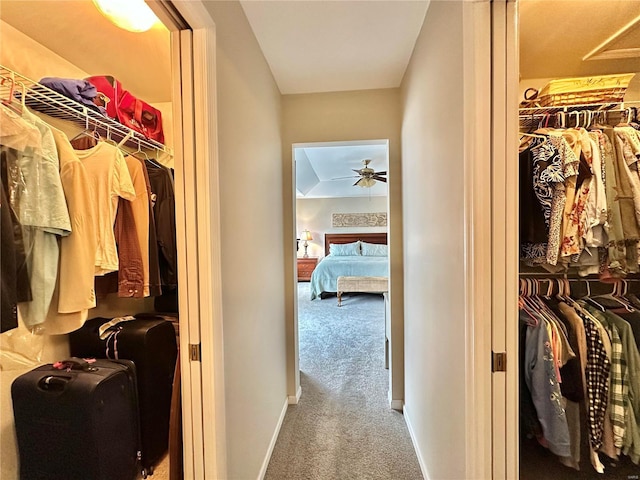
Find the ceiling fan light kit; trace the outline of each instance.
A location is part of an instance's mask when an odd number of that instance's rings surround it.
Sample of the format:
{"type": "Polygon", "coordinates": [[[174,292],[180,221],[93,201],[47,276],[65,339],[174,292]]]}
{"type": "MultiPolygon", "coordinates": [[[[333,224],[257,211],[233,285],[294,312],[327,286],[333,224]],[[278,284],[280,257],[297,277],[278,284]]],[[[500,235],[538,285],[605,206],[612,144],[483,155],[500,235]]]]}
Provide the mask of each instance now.
{"type": "Polygon", "coordinates": [[[364,177],[360,179],[353,185],[355,186],[359,186],[365,188],[369,188],[375,185],[376,181],[372,178],[364,177]]]}
{"type": "Polygon", "coordinates": [[[332,180],[338,180],[344,178],[353,178],[359,176],[360,178],[352,186],[359,186],[365,188],[370,188],[374,186],[377,180],[378,181],[386,183],[387,179],[383,177],[387,175],[386,171],[377,172],[368,166],[372,159],[363,159],[364,168],[358,169],[351,169],[359,175],[348,177],[339,177],[332,180]]]}

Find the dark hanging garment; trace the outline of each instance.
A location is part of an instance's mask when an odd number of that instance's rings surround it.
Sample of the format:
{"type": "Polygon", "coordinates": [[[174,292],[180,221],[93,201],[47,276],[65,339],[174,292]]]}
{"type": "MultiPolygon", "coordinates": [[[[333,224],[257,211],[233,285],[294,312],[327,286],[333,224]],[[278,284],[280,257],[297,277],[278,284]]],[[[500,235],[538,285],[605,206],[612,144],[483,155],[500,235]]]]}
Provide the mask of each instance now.
{"type": "Polygon", "coordinates": [[[160,275],[163,293],[168,290],[174,290],[177,286],[177,256],[176,235],[175,202],[173,180],[169,170],[150,161],[145,161],[153,194],[155,194],[155,203],[153,207],[156,229],[160,275]]]}
{"type": "Polygon", "coordinates": [[[19,154],[15,150],[2,146],[0,149],[0,174],[2,181],[2,185],[6,200],[11,222],[11,230],[13,234],[15,257],[15,269],[14,273],[17,291],[17,295],[16,299],[18,303],[32,301],[30,278],[27,265],[27,253],[24,242],[23,235],[23,229],[15,212],[10,205],[9,196],[7,162],[10,156],[19,154]]]}
{"type": "Polygon", "coordinates": [[[145,161],[138,158],[144,168],[143,168],[148,196],[149,204],[149,286],[150,296],[157,296],[162,294],[161,285],[159,264],[158,245],[156,231],[156,223],[154,215],[155,195],[152,190],[147,167],[145,161]]]}
{"type": "Polygon", "coordinates": [[[10,210],[10,206],[7,200],[4,188],[0,183],[1,194],[0,201],[0,217],[1,267],[1,292],[0,332],[4,332],[18,327],[17,310],[17,290],[16,267],[16,255],[10,210]]]}
{"type": "Polygon", "coordinates": [[[547,242],[548,238],[548,228],[546,224],[543,211],[534,189],[534,180],[535,168],[544,169],[545,165],[536,165],[532,149],[536,148],[541,140],[534,138],[531,146],[523,151],[519,155],[519,221],[520,243],[530,243],[534,244],[547,242]]]}
{"type": "Polygon", "coordinates": [[[154,307],[157,312],[174,313],[178,312],[177,263],[176,229],[174,183],[170,170],[148,159],[145,163],[148,173],[154,200],[153,207],[153,215],[155,220],[159,267],[162,293],[154,298],[154,307]]]}

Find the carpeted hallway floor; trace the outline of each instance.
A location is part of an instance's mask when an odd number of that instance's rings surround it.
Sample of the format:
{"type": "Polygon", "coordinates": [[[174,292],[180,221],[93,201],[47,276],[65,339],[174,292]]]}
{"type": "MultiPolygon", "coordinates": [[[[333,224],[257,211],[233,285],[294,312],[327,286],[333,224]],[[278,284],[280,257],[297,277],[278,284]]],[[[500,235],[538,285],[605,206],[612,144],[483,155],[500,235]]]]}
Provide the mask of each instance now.
{"type": "Polygon", "coordinates": [[[289,405],[265,478],[269,480],[328,480],[367,479],[414,480],[423,478],[402,414],[389,408],[387,397],[388,373],[384,365],[384,304],[382,296],[365,294],[343,296],[343,307],[338,308],[336,298],[310,301],[309,283],[299,283],[299,329],[302,396],[298,405],[289,405]]]}

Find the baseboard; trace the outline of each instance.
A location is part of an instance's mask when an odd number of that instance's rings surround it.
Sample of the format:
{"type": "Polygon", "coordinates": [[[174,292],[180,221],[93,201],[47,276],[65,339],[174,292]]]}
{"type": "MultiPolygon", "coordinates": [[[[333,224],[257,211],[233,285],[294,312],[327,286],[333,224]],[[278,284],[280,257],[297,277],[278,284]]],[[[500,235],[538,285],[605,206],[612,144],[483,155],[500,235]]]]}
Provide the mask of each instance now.
{"type": "Polygon", "coordinates": [[[299,386],[295,396],[288,396],[288,404],[295,405],[297,405],[298,404],[301,397],[302,391],[301,386],[299,386]]]}
{"type": "Polygon", "coordinates": [[[258,476],[258,480],[264,479],[276,442],[286,414],[289,402],[288,403],[288,397],[285,401],[275,430],[268,448],[267,453],[264,460],[258,476]]]}
{"type": "Polygon", "coordinates": [[[388,393],[388,399],[391,410],[392,409],[402,412],[404,403],[402,399],[393,399],[391,388],[389,388],[388,393]]]}
{"type": "Polygon", "coordinates": [[[424,459],[417,442],[414,430],[412,426],[411,418],[408,410],[406,405],[404,405],[403,410],[403,414],[416,454],[420,467],[423,476],[425,480],[429,480],[429,477],[424,459]]]}

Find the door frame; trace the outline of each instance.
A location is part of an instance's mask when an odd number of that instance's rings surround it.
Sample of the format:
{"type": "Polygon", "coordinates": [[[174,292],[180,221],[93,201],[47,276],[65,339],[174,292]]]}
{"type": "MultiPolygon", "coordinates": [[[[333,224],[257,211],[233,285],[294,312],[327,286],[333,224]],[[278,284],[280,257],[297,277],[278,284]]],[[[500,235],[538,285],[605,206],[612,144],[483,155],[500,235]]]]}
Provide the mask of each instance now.
{"type": "MultiPolygon", "coordinates": [[[[401,315],[393,315],[394,310],[390,308],[384,315],[390,315],[388,336],[389,340],[388,354],[389,386],[387,398],[390,408],[402,411],[404,403],[404,339],[403,320],[401,315]]],[[[297,269],[294,273],[293,290],[293,326],[289,329],[287,337],[289,385],[288,404],[297,404],[302,393],[300,382],[299,357],[299,335],[297,269]]],[[[297,148],[324,146],[385,145],[388,171],[392,169],[389,149],[390,139],[386,138],[374,139],[303,142],[291,144],[292,168],[293,228],[290,238],[297,237],[298,229],[297,210],[296,157],[295,152],[297,148]]],[[[387,200],[387,230],[390,262],[388,302],[392,306],[390,291],[398,285],[401,274],[397,274],[392,267],[393,259],[401,258],[399,242],[394,240],[391,227],[397,222],[392,214],[392,188],[398,187],[394,179],[395,175],[391,174],[388,185],[387,200]]],[[[296,265],[297,250],[293,248],[293,261],[296,265]]],[[[402,297],[399,293],[396,303],[401,304],[402,297]]]]}
{"type": "Polygon", "coordinates": [[[184,478],[227,478],[222,313],[219,164],[217,142],[216,37],[215,23],[202,1],[162,0],[145,0],[171,33],[172,90],[175,148],[176,225],[178,262],[180,327],[180,350],[182,398],[183,456],[184,478]]]}
{"type": "Polygon", "coordinates": [[[491,208],[493,220],[492,225],[492,324],[491,340],[493,352],[507,352],[507,372],[493,372],[492,379],[493,480],[519,478],[518,418],[518,281],[518,167],[514,157],[518,147],[518,53],[517,18],[518,0],[502,0],[492,2],[492,61],[493,69],[492,92],[492,193],[491,208]]]}

